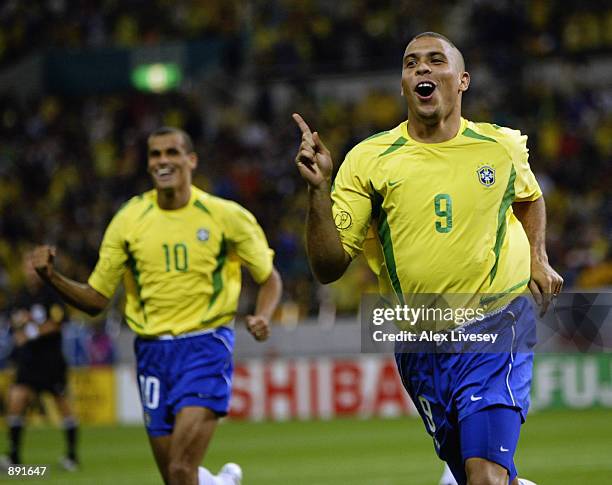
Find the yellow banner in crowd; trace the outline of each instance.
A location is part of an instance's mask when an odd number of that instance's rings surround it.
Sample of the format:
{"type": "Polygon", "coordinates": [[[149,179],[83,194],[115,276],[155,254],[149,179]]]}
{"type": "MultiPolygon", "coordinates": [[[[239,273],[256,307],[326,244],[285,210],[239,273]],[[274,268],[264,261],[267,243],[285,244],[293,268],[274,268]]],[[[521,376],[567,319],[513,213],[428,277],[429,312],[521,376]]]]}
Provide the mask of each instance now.
{"type": "MultiPolygon", "coordinates": [[[[116,416],[115,374],[112,367],[92,367],[88,368],[72,368],[69,372],[69,392],[76,416],[82,424],[116,424],[116,416]]],[[[27,416],[29,424],[53,424],[57,425],[62,422],[52,397],[49,393],[42,393],[39,401],[35,401],[29,410],[27,416]]],[[[14,378],[14,372],[10,370],[2,370],[0,374],[0,394],[2,415],[6,415],[6,406],[8,395],[8,390],[14,378]]]]}

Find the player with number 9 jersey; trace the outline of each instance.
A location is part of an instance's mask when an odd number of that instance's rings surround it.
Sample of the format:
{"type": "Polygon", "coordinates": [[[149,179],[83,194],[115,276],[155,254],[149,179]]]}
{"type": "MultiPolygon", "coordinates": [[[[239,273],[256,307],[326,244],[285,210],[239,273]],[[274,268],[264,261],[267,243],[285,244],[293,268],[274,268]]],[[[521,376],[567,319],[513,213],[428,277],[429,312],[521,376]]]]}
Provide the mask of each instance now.
{"type": "Polygon", "coordinates": [[[344,249],[353,259],[362,251],[378,277],[381,288],[401,299],[403,294],[446,294],[450,293],[485,294],[521,293],[526,288],[530,275],[529,242],[521,224],[513,214],[512,203],[519,201],[532,201],[541,197],[542,193],[528,163],[527,137],[518,131],[486,123],[473,123],[461,117],[460,129],[451,140],[438,143],[421,143],[408,136],[407,120],[391,130],[377,134],[360,143],[349,152],[336,177],[332,193],[333,213],[336,223],[343,217],[351,220],[338,230],[344,249]],[[372,244],[376,238],[381,244],[372,244]]]}
{"type": "Polygon", "coordinates": [[[545,245],[545,208],[542,193],[529,166],[526,137],[518,131],[488,123],[474,123],[461,116],[462,97],[471,83],[461,51],[447,38],[435,32],[423,32],[408,42],[402,61],[401,89],[407,103],[408,119],[389,131],[375,134],[349,151],[331,187],[333,164],[331,153],[298,113],[292,115],[303,135],[295,160],[299,174],[308,182],[307,252],[313,273],[321,283],[330,283],[343,275],[352,260],[361,252],[378,278],[383,305],[393,300],[405,309],[433,310],[433,321],[419,316],[419,327],[426,325],[437,333],[430,340],[413,333],[414,340],[396,343],[396,361],[401,380],[415,404],[433,441],[438,456],[447,463],[458,483],[519,483],[513,458],[521,426],[528,411],[536,324],[531,303],[521,295],[528,287],[545,312],[552,294],[558,294],[564,281],[548,263],[545,245]],[[476,319],[451,318],[445,328],[440,310],[449,309],[480,316],[476,319]],[[452,340],[466,342],[496,336],[495,345],[457,346],[452,340]]]}

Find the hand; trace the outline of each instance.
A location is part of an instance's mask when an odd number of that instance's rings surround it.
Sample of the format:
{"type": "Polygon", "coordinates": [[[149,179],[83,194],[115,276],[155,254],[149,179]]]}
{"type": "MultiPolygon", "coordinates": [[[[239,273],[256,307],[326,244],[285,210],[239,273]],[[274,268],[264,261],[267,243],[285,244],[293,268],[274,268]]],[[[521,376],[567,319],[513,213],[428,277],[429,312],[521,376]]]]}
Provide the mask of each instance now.
{"type": "Polygon", "coordinates": [[[270,334],[270,327],[268,319],[262,316],[258,316],[248,315],[246,318],[246,325],[248,330],[254,338],[258,341],[263,341],[267,340],[270,334]]]}
{"type": "Polygon", "coordinates": [[[302,178],[313,188],[319,188],[325,183],[329,184],[332,176],[333,168],[333,164],[330,152],[322,142],[317,132],[311,132],[310,128],[299,114],[295,113],[292,116],[302,133],[302,141],[295,159],[295,162],[302,178]]]}
{"type": "Polygon", "coordinates": [[[19,309],[12,313],[10,319],[12,328],[16,329],[15,330],[23,328],[30,320],[30,312],[24,309],[19,309]]]}
{"type": "Polygon", "coordinates": [[[54,268],[54,261],[56,254],[56,248],[53,246],[44,245],[38,246],[32,251],[30,262],[32,266],[40,277],[45,280],[49,278],[53,272],[54,268]]]}
{"type": "Polygon", "coordinates": [[[562,289],[563,283],[562,277],[545,261],[534,259],[531,265],[531,279],[529,283],[529,288],[537,304],[541,307],[539,316],[543,317],[549,306],[552,297],[556,297],[562,289]]]}

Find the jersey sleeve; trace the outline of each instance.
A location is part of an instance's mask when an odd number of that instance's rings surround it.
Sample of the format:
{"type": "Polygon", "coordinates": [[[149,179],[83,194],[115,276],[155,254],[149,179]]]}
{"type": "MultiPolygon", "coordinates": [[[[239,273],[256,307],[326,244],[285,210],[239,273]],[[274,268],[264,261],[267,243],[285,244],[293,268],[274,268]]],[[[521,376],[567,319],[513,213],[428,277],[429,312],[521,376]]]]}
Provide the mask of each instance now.
{"type": "Polygon", "coordinates": [[[89,278],[88,283],[91,287],[109,299],[113,295],[126,269],[126,263],[128,256],[122,234],[124,234],[123,227],[124,226],[122,213],[118,213],[113,219],[107,228],[100,248],[98,261],[94,270],[89,278]]]}
{"type": "Polygon", "coordinates": [[[273,263],[274,251],[269,248],[267,240],[263,231],[252,214],[238,204],[233,203],[229,206],[231,214],[228,214],[227,225],[227,232],[228,238],[241,261],[247,268],[256,283],[260,284],[267,280],[272,271],[273,263]]]}
{"type": "Polygon", "coordinates": [[[517,130],[512,130],[505,128],[506,133],[508,133],[510,141],[509,145],[509,149],[516,175],[514,184],[515,194],[515,201],[533,201],[541,197],[542,193],[538,183],[530,167],[528,160],[527,136],[522,134],[517,130]]]}
{"type": "Polygon", "coordinates": [[[332,214],[344,249],[353,260],[362,250],[372,215],[372,206],[370,190],[366,181],[359,173],[356,156],[351,150],[339,170],[333,185],[331,194],[332,202],[332,214]]]}

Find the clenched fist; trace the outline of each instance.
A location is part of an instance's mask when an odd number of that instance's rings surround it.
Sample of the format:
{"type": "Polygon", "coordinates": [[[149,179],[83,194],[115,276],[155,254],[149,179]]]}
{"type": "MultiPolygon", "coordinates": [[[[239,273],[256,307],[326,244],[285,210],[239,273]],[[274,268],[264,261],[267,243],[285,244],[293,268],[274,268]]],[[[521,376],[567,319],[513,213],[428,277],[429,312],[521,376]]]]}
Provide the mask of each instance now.
{"type": "Polygon", "coordinates": [[[44,245],[36,247],[32,252],[30,258],[30,263],[35,270],[42,279],[47,280],[53,272],[54,266],[54,261],[56,254],[56,249],[54,246],[44,245]]]}
{"type": "Polygon", "coordinates": [[[248,330],[253,336],[257,341],[263,341],[267,340],[270,334],[270,327],[268,319],[262,316],[258,316],[248,315],[246,318],[246,326],[248,330]]]}

